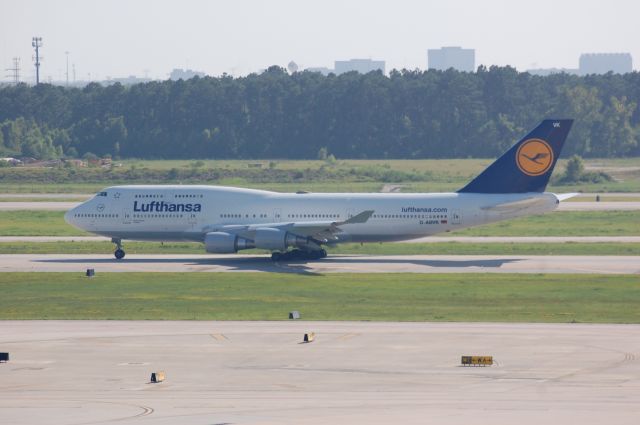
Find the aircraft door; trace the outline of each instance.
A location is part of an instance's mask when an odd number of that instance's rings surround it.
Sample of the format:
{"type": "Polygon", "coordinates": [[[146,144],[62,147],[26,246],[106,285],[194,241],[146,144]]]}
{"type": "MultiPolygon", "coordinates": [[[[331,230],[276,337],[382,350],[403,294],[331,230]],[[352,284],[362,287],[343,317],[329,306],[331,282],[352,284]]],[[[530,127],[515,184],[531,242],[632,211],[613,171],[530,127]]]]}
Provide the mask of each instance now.
{"type": "Polygon", "coordinates": [[[122,224],[131,224],[132,218],[132,213],[130,208],[124,208],[122,211],[122,224]]]}
{"type": "Polygon", "coordinates": [[[282,213],[282,209],[278,208],[276,209],[274,209],[273,216],[273,221],[276,222],[280,222],[281,220],[282,213]]]}
{"type": "Polygon", "coordinates": [[[197,214],[195,213],[189,213],[188,218],[188,223],[193,230],[197,225],[198,220],[197,218],[197,214]]]}
{"type": "Polygon", "coordinates": [[[450,217],[452,226],[453,225],[458,225],[462,224],[462,214],[461,210],[460,210],[455,209],[451,211],[451,217],[450,217]]]}

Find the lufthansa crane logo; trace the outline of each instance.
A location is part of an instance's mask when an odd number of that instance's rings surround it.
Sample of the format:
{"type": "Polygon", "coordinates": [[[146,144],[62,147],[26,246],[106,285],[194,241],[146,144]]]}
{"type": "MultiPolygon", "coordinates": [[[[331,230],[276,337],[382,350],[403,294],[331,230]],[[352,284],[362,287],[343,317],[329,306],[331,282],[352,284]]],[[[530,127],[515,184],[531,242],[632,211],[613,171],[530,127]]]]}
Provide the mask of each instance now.
{"type": "Polygon", "coordinates": [[[553,162],[553,152],[548,143],[540,139],[529,139],[522,143],[522,145],[518,148],[516,156],[516,162],[519,169],[528,176],[538,176],[543,174],[549,170],[553,162]]]}

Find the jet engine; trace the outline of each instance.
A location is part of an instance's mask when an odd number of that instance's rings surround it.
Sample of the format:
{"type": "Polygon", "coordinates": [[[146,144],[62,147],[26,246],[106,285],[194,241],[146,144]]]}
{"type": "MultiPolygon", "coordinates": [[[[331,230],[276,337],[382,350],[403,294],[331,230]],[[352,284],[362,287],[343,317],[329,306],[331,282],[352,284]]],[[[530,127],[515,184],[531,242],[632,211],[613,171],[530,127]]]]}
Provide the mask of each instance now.
{"type": "Polygon", "coordinates": [[[314,248],[319,250],[319,246],[314,242],[308,238],[299,236],[280,229],[272,228],[260,228],[255,231],[254,241],[257,248],[265,249],[273,251],[284,251],[289,246],[314,248]]]}
{"type": "Polygon", "coordinates": [[[204,242],[207,253],[233,253],[243,249],[250,249],[255,247],[252,241],[238,236],[237,235],[224,232],[210,232],[205,235],[204,242]]]}

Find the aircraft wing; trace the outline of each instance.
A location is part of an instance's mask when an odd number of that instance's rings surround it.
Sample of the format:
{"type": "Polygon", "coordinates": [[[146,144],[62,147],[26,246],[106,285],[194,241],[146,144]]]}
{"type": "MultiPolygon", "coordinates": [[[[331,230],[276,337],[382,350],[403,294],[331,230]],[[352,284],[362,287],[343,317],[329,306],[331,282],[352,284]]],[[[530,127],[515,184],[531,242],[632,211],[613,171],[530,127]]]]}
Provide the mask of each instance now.
{"type": "Polygon", "coordinates": [[[243,237],[251,239],[256,230],[262,228],[272,228],[284,230],[299,236],[306,237],[310,237],[319,241],[326,242],[330,240],[336,239],[335,234],[342,232],[341,226],[351,224],[357,224],[367,222],[374,212],[373,210],[366,210],[344,221],[317,221],[264,223],[243,225],[225,225],[214,230],[218,231],[222,231],[236,234],[243,237]]]}

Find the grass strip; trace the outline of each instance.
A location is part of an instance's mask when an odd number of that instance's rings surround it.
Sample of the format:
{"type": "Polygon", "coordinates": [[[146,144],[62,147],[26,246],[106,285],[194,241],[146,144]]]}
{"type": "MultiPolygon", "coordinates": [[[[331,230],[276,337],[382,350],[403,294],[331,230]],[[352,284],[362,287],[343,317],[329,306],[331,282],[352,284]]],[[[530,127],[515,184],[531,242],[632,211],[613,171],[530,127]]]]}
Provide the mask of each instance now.
{"type": "Polygon", "coordinates": [[[304,320],[432,321],[640,323],[640,279],[634,275],[502,274],[346,274],[308,275],[268,273],[105,273],[99,271],[94,278],[86,278],[80,273],[0,273],[0,319],[227,320],[286,320],[288,311],[299,310],[304,320]]]}

